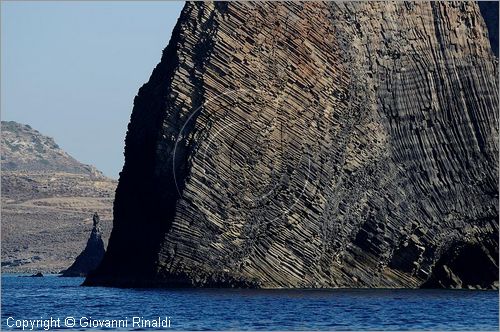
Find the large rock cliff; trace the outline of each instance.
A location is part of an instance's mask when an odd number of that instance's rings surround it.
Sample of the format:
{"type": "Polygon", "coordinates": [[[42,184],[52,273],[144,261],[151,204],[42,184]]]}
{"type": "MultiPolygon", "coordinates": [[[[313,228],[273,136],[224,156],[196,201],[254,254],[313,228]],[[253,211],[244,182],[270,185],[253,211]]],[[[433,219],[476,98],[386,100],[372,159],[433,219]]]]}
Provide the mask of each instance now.
{"type": "Polygon", "coordinates": [[[140,286],[303,287],[497,287],[498,271],[498,67],[478,5],[473,2],[312,2],[220,3],[186,3],[162,59],[136,97],[126,140],[125,164],[119,180],[114,209],[114,227],[103,263],[86,281],[86,285],[140,286]]]}

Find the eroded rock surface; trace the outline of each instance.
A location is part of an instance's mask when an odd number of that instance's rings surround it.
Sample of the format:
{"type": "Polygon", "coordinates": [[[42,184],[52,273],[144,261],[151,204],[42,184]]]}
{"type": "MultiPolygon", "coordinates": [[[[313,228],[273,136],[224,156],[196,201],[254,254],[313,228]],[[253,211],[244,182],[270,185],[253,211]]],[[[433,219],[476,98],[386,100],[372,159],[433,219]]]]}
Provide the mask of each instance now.
{"type": "Polygon", "coordinates": [[[85,248],[80,254],[69,268],[61,272],[62,277],[84,277],[90,272],[96,269],[103,257],[105,253],[104,243],[102,239],[101,232],[99,224],[100,220],[98,213],[94,213],[93,218],[93,227],[85,248]]]}
{"type": "Polygon", "coordinates": [[[498,63],[491,49],[486,26],[476,2],[313,2],[217,3],[187,3],[158,66],[136,97],[126,140],[124,168],[119,181],[114,208],[114,227],[103,263],[86,281],[86,285],[141,286],[304,287],[419,287],[423,285],[438,287],[495,287],[498,273],[498,63]],[[473,281],[460,266],[476,259],[489,263],[475,265],[477,276],[487,273],[488,277],[473,281]]]}

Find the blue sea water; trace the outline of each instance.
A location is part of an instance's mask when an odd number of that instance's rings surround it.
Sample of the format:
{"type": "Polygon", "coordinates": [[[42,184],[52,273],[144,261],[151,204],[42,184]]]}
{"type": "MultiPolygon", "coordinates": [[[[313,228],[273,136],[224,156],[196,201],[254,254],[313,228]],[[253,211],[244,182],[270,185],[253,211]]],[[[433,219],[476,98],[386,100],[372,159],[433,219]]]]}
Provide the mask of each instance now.
{"type": "MultiPolygon", "coordinates": [[[[1,316],[3,330],[13,330],[7,324],[12,325],[16,320],[60,318],[60,328],[65,328],[64,321],[69,317],[74,318],[75,328],[88,330],[84,324],[90,321],[121,320],[128,323],[126,329],[139,329],[133,324],[133,316],[151,320],[169,317],[170,329],[177,330],[469,330],[499,330],[499,304],[497,291],[409,290],[239,290],[213,289],[124,289],[93,287],[81,287],[82,278],[60,278],[52,275],[41,278],[26,278],[13,275],[2,275],[1,316]]],[[[41,322],[38,329],[44,328],[41,322]]]]}

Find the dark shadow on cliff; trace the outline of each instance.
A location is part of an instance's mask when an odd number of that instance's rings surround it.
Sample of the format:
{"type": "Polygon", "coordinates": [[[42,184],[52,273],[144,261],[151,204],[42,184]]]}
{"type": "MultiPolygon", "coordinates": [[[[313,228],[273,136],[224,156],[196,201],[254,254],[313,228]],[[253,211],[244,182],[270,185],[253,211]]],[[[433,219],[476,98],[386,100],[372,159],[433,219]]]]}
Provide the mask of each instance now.
{"type": "MultiPolygon", "coordinates": [[[[125,162],[116,193],[114,207],[114,224],[107,251],[102,263],[95,272],[90,273],[83,285],[98,285],[130,287],[147,287],[156,282],[157,274],[158,254],[175,217],[176,204],[184,188],[184,184],[189,172],[189,157],[195,148],[188,139],[195,123],[198,113],[204,102],[203,82],[199,74],[203,69],[204,63],[211,49],[210,38],[202,38],[196,45],[197,50],[190,78],[194,88],[192,94],[192,103],[189,114],[184,114],[172,97],[176,93],[172,87],[173,77],[179,66],[178,46],[182,37],[180,22],[186,21],[193,7],[185,6],[174,29],[168,46],[164,51],[160,62],[153,72],[148,82],[140,90],[134,101],[134,106],[125,142],[125,162]],[[166,135],[175,137],[166,143],[162,141],[166,135]]],[[[207,34],[214,27],[207,27],[207,34]]]]}
{"type": "Polygon", "coordinates": [[[477,243],[473,244],[463,243],[456,243],[443,254],[434,267],[431,276],[420,288],[446,288],[493,289],[499,288],[497,283],[499,274],[498,257],[498,247],[481,244],[477,243]]]}
{"type": "Polygon", "coordinates": [[[163,110],[168,107],[167,100],[168,92],[173,74],[178,65],[178,60],[176,47],[179,34],[179,25],[177,24],[172,34],[172,38],[167,48],[163,51],[162,60],[153,71],[149,81],[140,88],[138,94],[134,100],[134,105],[125,141],[125,163],[121,173],[115,197],[113,229],[109,242],[107,252],[101,264],[94,272],[89,274],[83,285],[108,285],[113,280],[121,280],[125,283],[131,284],[140,276],[152,276],[155,272],[151,269],[156,258],[158,250],[166,232],[170,226],[178,193],[172,190],[167,197],[160,194],[164,191],[160,187],[166,182],[158,178],[155,171],[157,142],[163,125],[163,110]]]}

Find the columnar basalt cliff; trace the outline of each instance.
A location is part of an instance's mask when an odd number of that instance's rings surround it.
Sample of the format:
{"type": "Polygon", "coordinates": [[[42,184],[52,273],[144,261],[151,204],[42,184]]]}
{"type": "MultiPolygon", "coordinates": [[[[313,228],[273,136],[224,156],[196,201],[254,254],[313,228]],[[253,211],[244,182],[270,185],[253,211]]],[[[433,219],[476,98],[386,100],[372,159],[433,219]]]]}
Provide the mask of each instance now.
{"type": "Polygon", "coordinates": [[[473,2],[316,2],[216,3],[186,3],[162,60],[135,99],[125,147],[125,164],[119,181],[114,208],[114,226],[105,258],[96,272],[87,277],[86,285],[136,286],[287,287],[432,287],[495,288],[498,283],[498,67],[478,5],[473,2]]]}

